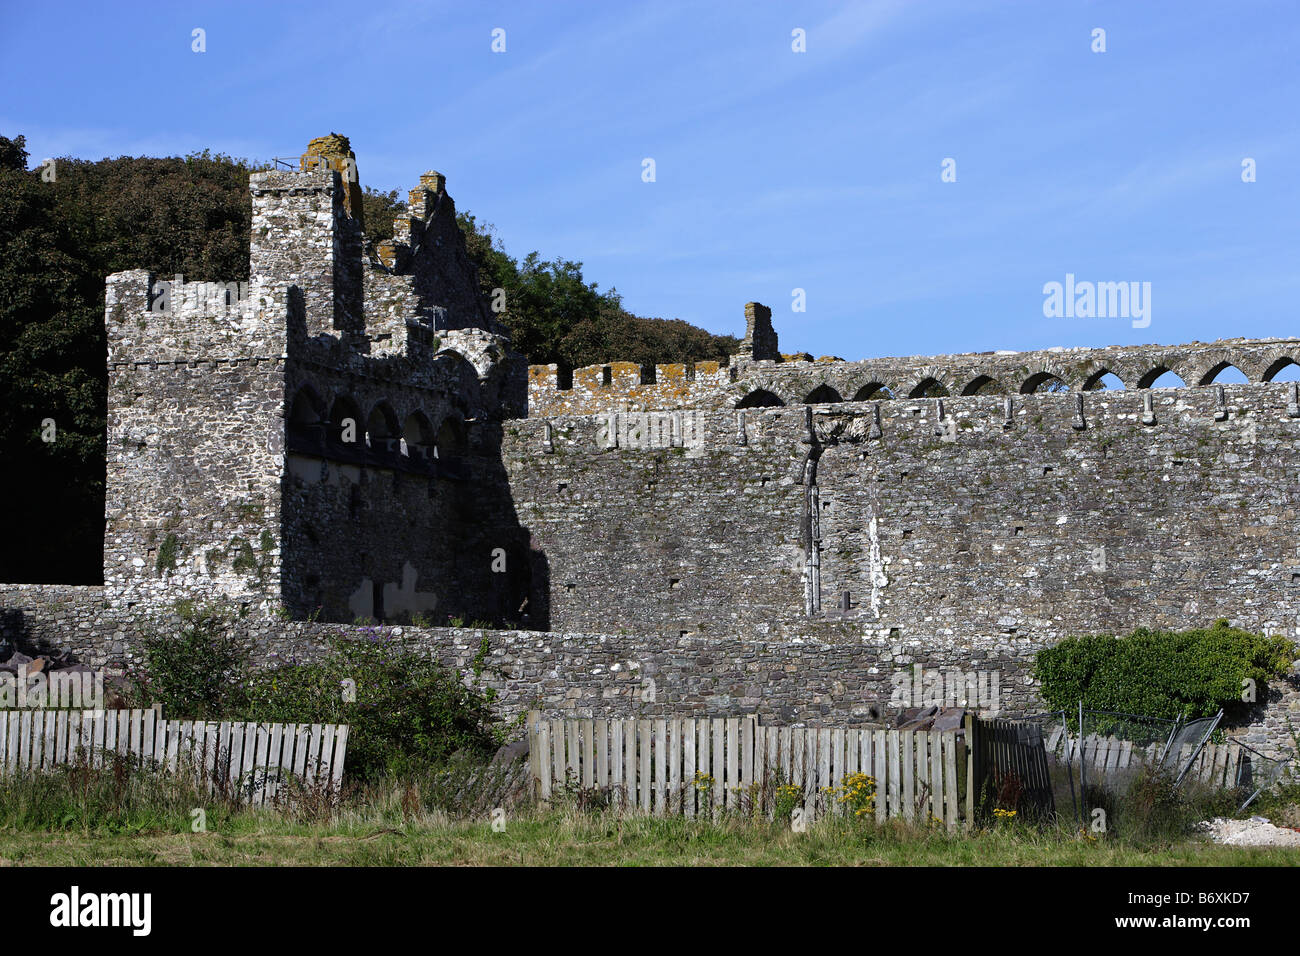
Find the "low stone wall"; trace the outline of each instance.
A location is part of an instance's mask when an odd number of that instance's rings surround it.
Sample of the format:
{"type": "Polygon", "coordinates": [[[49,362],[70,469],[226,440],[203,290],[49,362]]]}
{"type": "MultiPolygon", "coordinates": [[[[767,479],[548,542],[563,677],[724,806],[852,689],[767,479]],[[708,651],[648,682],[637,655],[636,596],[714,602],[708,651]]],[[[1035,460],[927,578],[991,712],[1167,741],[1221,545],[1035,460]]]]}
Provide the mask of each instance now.
{"type": "MultiPolygon", "coordinates": [[[[771,723],[787,725],[886,724],[906,705],[925,704],[937,670],[952,691],[957,671],[969,682],[959,685],[974,709],[990,713],[993,693],[999,714],[1030,714],[1043,707],[1030,673],[1039,642],[1007,635],[976,642],[938,637],[878,638],[849,623],[810,624],[810,637],[778,640],[595,634],[388,626],[365,627],[248,617],[230,622],[259,664],[305,662],[320,656],[334,637],[394,639],[424,652],[469,678],[478,664],[482,686],[496,688],[502,715],[510,719],[531,708],[562,717],[738,716],[755,714],[771,723]]],[[[0,585],[0,639],[27,651],[69,651],[91,666],[133,666],[143,634],[179,630],[183,622],[175,611],[140,617],[134,609],[109,606],[96,587],[0,585]]],[[[1270,755],[1292,754],[1294,747],[1287,718],[1300,730],[1300,686],[1294,677],[1271,688],[1268,705],[1234,735],[1270,755]]]]}

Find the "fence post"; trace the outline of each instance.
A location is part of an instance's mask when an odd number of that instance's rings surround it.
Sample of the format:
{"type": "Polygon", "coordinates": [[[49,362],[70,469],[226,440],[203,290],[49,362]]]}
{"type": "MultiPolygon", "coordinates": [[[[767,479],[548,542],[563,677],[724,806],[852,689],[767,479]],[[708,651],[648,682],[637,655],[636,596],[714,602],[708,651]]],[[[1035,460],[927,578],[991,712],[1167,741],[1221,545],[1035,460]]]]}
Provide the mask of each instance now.
{"type": "Polygon", "coordinates": [[[965,743],[967,752],[966,799],[966,831],[974,830],[975,808],[975,796],[980,762],[977,758],[978,745],[976,741],[975,718],[967,712],[964,719],[965,725],[965,743]]]}
{"type": "Polygon", "coordinates": [[[529,767],[531,778],[531,790],[535,800],[540,798],[540,773],[539,769],[540,761],[539,757],[537,724],[540,719],[540,712],[536,710],[528,710],[526,717],[526,737],[529,748],[529,767]]]}
{"type": "Polygon", "coordinates": [[[1081,812],[1086,823],[1088,815],[1087,804],[1086,763],[1086,752],[1084,726],[1084,714],[1082,698],[1078,706],[1078,751],[1080,763],[1080,802],[1081,812]]]}

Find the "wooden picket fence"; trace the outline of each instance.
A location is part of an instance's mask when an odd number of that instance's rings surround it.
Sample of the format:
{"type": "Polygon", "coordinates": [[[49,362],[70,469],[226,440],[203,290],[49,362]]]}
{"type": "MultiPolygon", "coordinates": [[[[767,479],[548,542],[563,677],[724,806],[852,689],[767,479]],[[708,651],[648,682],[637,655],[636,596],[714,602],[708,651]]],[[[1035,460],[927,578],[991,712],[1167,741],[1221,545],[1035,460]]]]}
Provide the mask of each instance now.
{"type": "Polygon", "coordinates": [[[756,718],[549,719],[534,710],[528,715],[529,756],[537,797],[545,803],[565,793],[607,793],[613,805],[624,810],[663,815],[707,816],[725,811],[749,815],[774,816],[777,787],[793,785],[801,791],[805,819],[847,812],[841,791],[850,776],[861,772],[875,779],[874,816],[878,822],[893,818],[958,827],[964,804],[959,791],[967,757],[962,736],[955,732],[761,726],[756,718]]]}
{"type": "Polygon", "coordinates": [[[158,709],[93,711],[63,710],[0,711],[0,773],[46,770],[83,760],[92,766],[104,766],[116,756],[137,758],[142,764],[171,773],[192,772],[211,789],[236,794],[257,806],[267,802],[289,774],[311,786],[338,789],[341,784],[348,734],[348,725],[163,720],[158,709]]]}
{"type": "MultiPolygon", "coordinates": [[[[1105,775],[1135,769],[1142,765],[1152,765],[1159,759],[1165,745],[1162,740],[1144,746],[1121,738],[1092,735],[1083,738],[1083,757],[1089,774],[1105,775]]],[[[1209,786],[1225,788],[1236,786],[1242,770],[1243,748],[1234,741],[1218,744],[1205,744],[1185,779],[1199,781],[1209,786]]],[[[1074,759],[1077,740],[1064,733],[1059,726],[1050,733],[1047,742],[1048,753],[1059,752],[1063,758],[1074,759]]],[[[1179,755],[1167,757],[1167,765],[1178,771],[1190,759],[1195,749],[1195,743],[1183,744],[1179,755]]]]}

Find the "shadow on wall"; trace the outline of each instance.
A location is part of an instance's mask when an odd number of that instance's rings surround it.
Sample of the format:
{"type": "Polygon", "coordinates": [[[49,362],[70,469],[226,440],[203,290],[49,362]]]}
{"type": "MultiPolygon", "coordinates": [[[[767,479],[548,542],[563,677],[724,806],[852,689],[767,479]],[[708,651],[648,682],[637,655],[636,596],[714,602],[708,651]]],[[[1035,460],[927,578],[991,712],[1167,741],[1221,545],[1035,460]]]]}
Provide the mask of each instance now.
{"type": "Polygon", "coordinates": [[[44,658],[48,660],[58,660],[68,656],[66,647],[57,647],[49,642],[44,636],[38,636],[33,629],[33,623],[21,609],[0,608],[0,665],[9,660],[14,653],[21,653],[30,658],[44,658]]]}
{"type": "Polygon", "coordinates": [[[282,566],[281,597],[293,618],[348,623],[361,619],[428,626],[485,624],[524,630],[550,629],[550,563],[516,513],[501,453],[502,424],[492,421],[461,422],[450,416],[431,443],[382,440],[367,434],[365,441],[341,442],[329,424],[307,428],[291,423],[281,522],[282,566]]]}

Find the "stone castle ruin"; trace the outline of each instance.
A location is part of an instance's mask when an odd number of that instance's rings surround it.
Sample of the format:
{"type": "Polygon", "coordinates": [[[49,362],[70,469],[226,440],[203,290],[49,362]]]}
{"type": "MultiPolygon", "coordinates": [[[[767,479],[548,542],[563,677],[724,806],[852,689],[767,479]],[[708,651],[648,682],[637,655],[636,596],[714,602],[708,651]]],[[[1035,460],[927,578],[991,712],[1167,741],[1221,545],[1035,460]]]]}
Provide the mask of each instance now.
{"type": "MultiPolygon", "coordinates": [[[[106,299],[109,380],[103,587],[0,585],[0,634],[18,643],[67,650],[96,665],[130,662],[139,634],[172,619],[178,601],[234,607],[247,642],[265,659],[310,655],[326,634],[372,618],[452,666],[466,667],[488,637],[488,674],[508,711],[539,704],[557,715],[759,714],[781,722],[890,719],[890,679],[915,667],[998,674],[1003,713],[1040,706],[1029,670],[1035,650],[1073,634],[1205,626],[1220,616],[1245,629],[1295,635],[1300,624],[1300,399],[1296,384],[1271,380],[1300,357],[1296,338],[839,361],[781,354],[768,308],[747,304],[745,341],[727,363],[527,367],[482,297],[442,174],[424,173],[389,241],[364,240],[355,160],[343,136],[312,141],[297,170],[252,174],[251,277],[244,295],[135,270],[108,277],[106,299]],[[1187,388],[1150,388],[1164,371],[1177,372],[1187,388]],[[1231,364],[1250,384],[1214,383],[1231,364]],[[1105,374],[1118,376],[1126,390],[1098,387],[1105,374]]],[[[1290,748],[1287,716],[1300,724],[1300,691],[1293,680],[1274,687],[1242,738],[1266,749],[1290,748]]]]}

